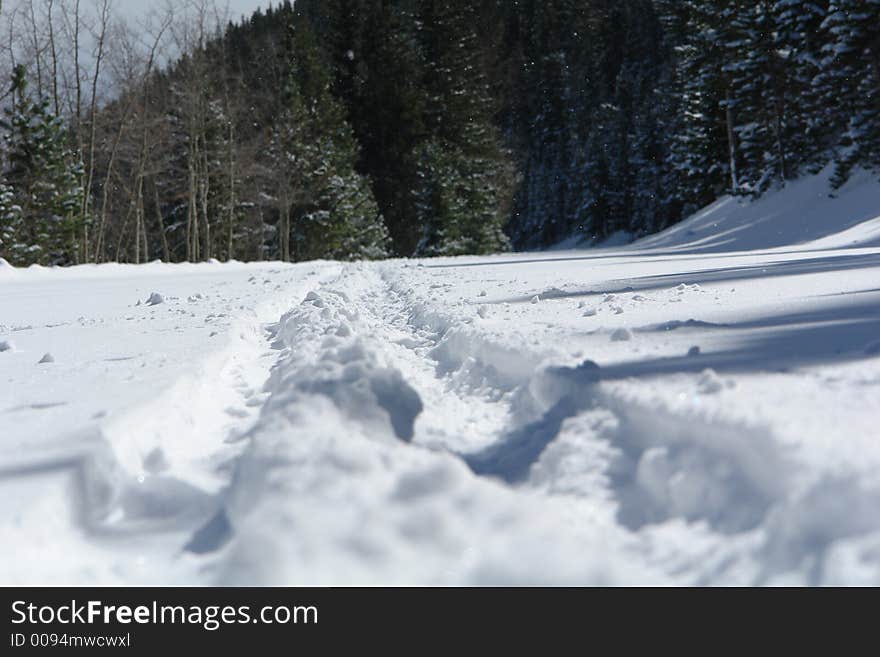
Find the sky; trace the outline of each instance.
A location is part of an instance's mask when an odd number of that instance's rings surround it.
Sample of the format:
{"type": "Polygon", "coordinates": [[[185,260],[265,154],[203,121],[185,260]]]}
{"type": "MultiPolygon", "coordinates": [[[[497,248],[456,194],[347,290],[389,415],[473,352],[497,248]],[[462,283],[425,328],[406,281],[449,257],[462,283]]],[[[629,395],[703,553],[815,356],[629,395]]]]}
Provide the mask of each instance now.
{"type": "MultiPolygon", "coordinates": [[[[3,39],[9,40],[10,32],[22,37],[22,25],[27,25],[27,14],[22,11],[28,0],[0,0],[0,54],[0,98],[10,74],[13,53],[18,62],[29,62],[27,54],[21,50],[22,44],[29,43],[24,40],[17,46],[10,47],[3,44],[3,39]],[[16,24],[8,25],[6,19],[14,20],[16,24]]],[[[203,0],[111,0],[112,17],[123,19],[135,28],[141,24],[140,19],[146,15],[155,13],[162,14],[167,1],[174,9],[178,20],[188,13],[187,7],[203,0]]],[[[257,8],[265,8],[275,4],[279,4],[281,0],[206,0],[217,4],[221,15],[225,13],[223,9],[227,7],[229,19],[236,22],[243,16],[249,17],[257,8]]],[[[92,45],[86,37],[82,45],[79,62],[87,69],[91,66],[91,58],[92,45]]],[[[94,17],[99,0],[82,0],[81,9],[84,15],[94,17]]],[[[47,0],[33,0],[38,20],[45,21],[47,0]]],[[[62,4],[69,7],[73,5],[73,0],[56,0],[55,25],[62,24],[62,12],[58,9],[62,4]]],[[[104,66],[105,76],[108,67],[104,66]]]]}
{"type": "MultiPolygon", "coordinates": [[[[131,18],[137,18],[149,12],[152,8],[164,6],[164,0],[113,0],[114,13],[131,18]]],[[[249,16],[255,9],[273,4],[272,0],[216,0],[218,6],[228,6],[230,15],[234,20],[243,15],[249,16]]],[[[5,12],[16,5],[17,0],[8,0],[2,3],[5,12]]],[[[187,0],[168,0],[175,6],[183,6],[187,5],[187,0]]]]}
{"type": "MultiPolygon", "coordinates": [[[[243,15],[249,15],[256,9],[260,7],[266,7],[273,3],[268,0],[216,0],[219,6],[229,6],[230,17],[234,20],[243,15]]],[[[130,18],[135,18],[148,12],[152,6],[162,5],[163,3],[154,1],[144,2],[144,0],[114,0],[113,4],[117,12],[130,18]]],[[[174,5],[186,5],[185,0],[171,0],[174,5]]]]}

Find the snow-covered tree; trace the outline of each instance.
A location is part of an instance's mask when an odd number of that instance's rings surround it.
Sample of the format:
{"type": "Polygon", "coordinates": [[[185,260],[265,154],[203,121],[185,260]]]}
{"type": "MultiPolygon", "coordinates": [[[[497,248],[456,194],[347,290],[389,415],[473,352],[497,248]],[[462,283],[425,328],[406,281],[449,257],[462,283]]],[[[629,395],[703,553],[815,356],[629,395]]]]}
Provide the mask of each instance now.
{"type": "Polygon", "coordinates": [[[26,242],[22,241],[23,236],[21,207],[16,203],[14,190],[8,185],[0,183],[0,255],[10,262],[23,264],[27,262],[30,251],[26,242]]]}
{"type": "Polygon", "coordinates": [[[3,129],[7,166],[3,173],[4,217],[4,240],[9,245],[1,256],[18,263],[65,264],[75,262],[79,256],[82,224],[86,219],[82,214],[82,164],[68,146],[68,135],[63,122],[50,111],[48,100],[35,101],[29,94],[25,67],[19,65],[13,73],[11,93],[14,100],[0,125],[3,129]]]}
{"type": "Polygon", "coordinates": [[[773,1],[732,1],[720,15],[724,26],[723,35],[727,61],[723,69],[729,74],[730,96],[724,102],[733,110],[738,159],[738,183],[740,191],[759,194],[767,189],[772,182],[784,183],[791,175],[788,138],[789,122],[792,114],[788,106],[790,89],[787,78],[789,53],[778,48],[773,1]]]}
{"type": "Polygon", "coordinates": [[[840,136],[835,183],[839,185],[845,181],[852,167],[858,164],[880,168],[880,28],[880,0],[832,0],[823,27],[828,36],[823,49],[825,57],[821,80],[830,116],[829,121],[840,136]]]}
{"type": "Polygon", "coordinates": [[[291,27],[292,59],[283,98],[283,109],[272,129],[266,156],[278,209],[278,238],[280,257],[284,260],[302,260],[321,257],[348,259],[385,257],[388,253],[388,234],[368,182],[355,169],[358,154],[357,143],[339,102],[331,93],[331,74],[321,58],[315,38],[307,22],[298,19],[291,27]]]}

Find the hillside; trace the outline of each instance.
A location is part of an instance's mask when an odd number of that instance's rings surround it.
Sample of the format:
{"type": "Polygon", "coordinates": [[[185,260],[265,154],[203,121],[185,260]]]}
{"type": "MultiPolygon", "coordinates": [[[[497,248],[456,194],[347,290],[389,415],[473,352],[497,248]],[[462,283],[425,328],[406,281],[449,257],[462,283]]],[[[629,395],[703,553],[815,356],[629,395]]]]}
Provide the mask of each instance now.
{"type": "MultiPolygon", "coordinates": [[[[2,29],[11,38],[0,65],[9,82],[0,129],[0,256],[17,265],[224,260],[301,262],[318,258],[342,260],[471,255],[550,247],[561,242],[656,234],[725,195],[751,200],[824,169],[833,192],[859,170],[876,179],[880,166],[880,51],[876,37],[880,0],[618,0],[386,0],[285,0],[238,22],[225,20],[221,4],[203,0],[157,8],[146,26],[125,25],[120,16],[77,4],[52,10],[7,12],[2,29]],[[82,50],[97,54],[64,62],[64,54],[82,50]],[[65,26],[91,26],[80,35],[65,26]]],[[[790,229],[762,216],[770,242],[782,244],[790,229]]],[[[712,210],[712,222],[737,204],[728,199],[712,210]]]]}

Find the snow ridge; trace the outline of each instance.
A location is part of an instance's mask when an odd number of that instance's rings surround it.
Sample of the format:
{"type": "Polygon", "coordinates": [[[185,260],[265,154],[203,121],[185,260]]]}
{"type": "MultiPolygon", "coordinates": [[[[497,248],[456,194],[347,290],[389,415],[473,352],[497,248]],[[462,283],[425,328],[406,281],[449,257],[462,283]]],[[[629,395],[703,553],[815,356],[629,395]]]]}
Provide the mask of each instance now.
{"type": "Polygon", "coordinates": [[[438,446],[438,438],[416,421],[424,402],[444,380],[421,354],[432,351],[431,340],[408,331],[410,314],[372,265],[351,265],[332,286],[314,292],[281,320],[276,333],[277,345],[289,351],[276,368],[266,388],[272,393],[251,436],[251,446],[240,460],[227,511],[234,536],[220,558],[218,583],[470,583],[603,582],[664,581],[660,575],[627,563],[628,543],[609,517],[581,523],[574,531],[559,518],[568,516],[569,504],[547,505],[543,494],[521,493],[472,473],[461,458],[438,446]],[[611,539],[618,548],[603,551],[588,561],[578,558],[586,535],[589,544],[606,546],[611,539]]]}

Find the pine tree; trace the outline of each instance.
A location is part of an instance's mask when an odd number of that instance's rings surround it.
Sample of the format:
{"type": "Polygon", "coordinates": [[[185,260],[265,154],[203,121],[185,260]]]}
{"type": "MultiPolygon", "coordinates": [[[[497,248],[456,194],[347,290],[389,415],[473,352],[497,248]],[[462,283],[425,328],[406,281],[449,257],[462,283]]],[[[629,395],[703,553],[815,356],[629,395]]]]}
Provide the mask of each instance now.
{"type": "Polygon", "coordinates": [[[417,200],[416,221],[423,229],[416,253],[452,255],[468,253],[488,253],[504,249],[509,245],[503,229],[511,191],[509,159],[501,144],[500,135],[493,122],[494,107],[480,54],[475,28],[477,15],[472,3],[463,1],[423,0],[421,8],[422,36],[427,62],[425,85],[430,95],[425,111],[425,125],[431,137],[421,150],[418,166],[419,185],[413,193],[417,200]]]}
{"type": "Polygon", "coordinates": [[[80,184],[83,167],[68,147],[68,137],[62,121],[51,113],[48,100],[35,101],[29,96],[25,68],[18,65],[13,74],[11,91],[14,101],[0,125],[6,132],[4,140],[8,163],[3,178],[6,212],[4,222],[7,241],[16,245],[9,254],[11,260],[26,265],[22,254],[26,252],[28,261],[43,264],[68,264],[76,261],[80,252],[79,241],[85,219],[81,214],[83,191],[80,184]]]}
{"type": "Polygon", "coordinates": [[[829,111],[836,102],[833,95],[825,97],[826,90],[822,88],[822,49],[825,36],[822,25],[827,15],[829,0],[813,0],[806,2],[799,0],[776,0],[773,10],[775,27],[775,41],[777,50],[787,63],[786,90],[790,101],[786,105],[786,121],[789,127],[786,135],[791,173],[816,172],[827,162],[836,141],[833,128],[829,120],[829,111]]]}
{"type": "Polygon", "coordinates": [[[401,3],[366,0],[360,3],[340,2],[344,5],[358,4],[348,13],[340,10],[334,13],[334,23],[331,29],[332,59],[341,62],[334,87],[347,107],[347,114],[360,147],[356,170],[369,178],[373,192],[387,223],[395,254],[407,256],[413,255],[420,238],[420,228],[415,219],[417,212],[414,190],[418,185],[418,154],[427,137],[425,118],[428,94],[423,85],[425,63],[419,40],[419,24],[413,9],[401,3]]]}
{"type": "Polygon", "coordinates": [[[826,90],[826,99],[834,95],[834,104],[829,106],[831,124],[840,136],[833,183],[838,186],[844,183],[852,168],[858,164],[879,168],[880,164],[880,29],[880,0],[833,0],[823,25],[828,37],[823,50],[825,57],[823,64],[824,73],[821,81],[826,90]]]}
{"type": "Polygon", "coordinates": [[[298,18],[291,26],[292,58],[282,114],[273,128],[269,154],[274,169],[280,173],[279,186],[276,192],[280,201],[278,232],[281,259],[305,260],[320,257],[343,259],[386,257],[389,237],[367,181],[355,171],[357,145],[351,128],[345,120],[343,108],[330,92],[331,79],[330,72],[322,60],[313,32],[304,20],[298,18]]]}
{"type": "Polygon", "coordinates": [[[628,206],[627,224],[621,227],[631,235],[638,236],[658,231],[677,219],[681,210],[681,199],[676,188],[675,176],[667,163],[672,150],[672,136],[678,125],[676,119],[678,105],[666,91],[672,83],[673,69],[671,58],[663,39],[662,24],[647,2],[635,2],[627,21],[633,27],[627,30],[625,48],[625,61],[621,71],[621,89],[629,99],[628,106],[632,116],[629,128],[631,134],[627,168],[631,176],[631,191],[628,206]]]}
{"type": "Polygon", "coordinates": [[[730,4],[726,11],[721,14],[725,24],[725,41],[727,60],[724,70],[730,74],[731,97],[727,102],[736,115],[735,131],[741,160],[738,173],[740,188],[744,191],[760,194],[768,188],[772,181],[783,183],[791,177],[788,136],[789,130],[787,63],[778,49],[772,1],[763,0],[755,2],[737,1],[730,4]]]}
{"type": "Polygon", "coordinates": [[[524,36],[525,44],[523,77],[527,88],[525,106],[527,127],[526,154],[523,165],[523,185],[516,203],[518,243],[529,246],[555,243],[568,236],[577,220],[580,204],[579,192],[580,174],[576,163],[579,147],[575,119],[578,100],[575,96],[578,79],[575,60],[579,45],[584,46],[577,34],[578,4],[569,0],[552,0],[545,3],[530,2],[522,11],[529,31],[524,36]]]}
{"type": "Polygon", "coordinates": [[[29,260],[30,251],[27,244],[22,239],[23,235],[22,224],[22,214],[21,207],[16,204],[14,189],[0,182],[0,256],[13,263],[26,264],[29,260]]]}
{"type": "Polygon", "coordinates": [[[721,24],[719,3],[710,4],[696,0],[663,0],[657,4],[668,47],[672,50],[672,69],[669,75],[668,89],[673,101],[666,103],[676,109],[674,126],[670,131],[670,153],[669,160],[677,202],[682,205],[682,213],[686,214],[714,200],[718,194],[738,188],[737,163],[739,156],[733,128],[734,110],[726,100],[729,96],[729,84],[724,69],[725,59],[720,37],[721,24]]]}

